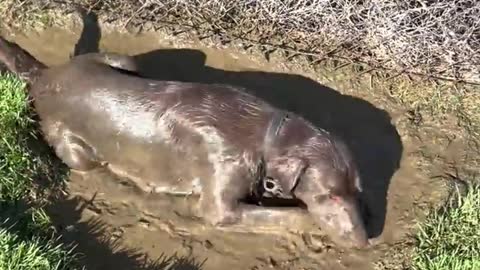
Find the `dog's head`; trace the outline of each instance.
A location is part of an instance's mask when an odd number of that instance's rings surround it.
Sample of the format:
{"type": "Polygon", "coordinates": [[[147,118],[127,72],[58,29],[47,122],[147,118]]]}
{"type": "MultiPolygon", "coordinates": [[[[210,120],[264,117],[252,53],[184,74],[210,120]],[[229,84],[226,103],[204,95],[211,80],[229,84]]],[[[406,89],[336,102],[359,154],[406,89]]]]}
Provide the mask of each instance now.
{"type": "Polygon", "coordinates": [[[284,129],[275,146],[279,151],[267,162],[267,174],[278,180],[284,192],[289,193],[304,202],[312,216],[322,229],[330,236],[333,241],[342,246],[362,248],[368,246],[368,239],[364,223],[362,218],[358,199],[362,189],[358,171],[351,154],[346,145],[340,140],[328,134],[310,129],[310,131],[302,131],[302,126],[300,122],[294,129],[291,125],[284,129]],[[288,137],[290,133],[294,139],[288,137]]]}

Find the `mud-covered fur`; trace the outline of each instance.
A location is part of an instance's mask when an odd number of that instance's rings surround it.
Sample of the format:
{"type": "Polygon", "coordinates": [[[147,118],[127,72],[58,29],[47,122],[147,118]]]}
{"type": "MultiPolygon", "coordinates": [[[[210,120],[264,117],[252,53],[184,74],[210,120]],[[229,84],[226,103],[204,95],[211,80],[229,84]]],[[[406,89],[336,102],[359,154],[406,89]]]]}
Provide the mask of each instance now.
{"type": "Polygon", "coordinates": [[[299,208],[282,208],[255,206],[241,203],[242,199],[252,192],[252,183],[268,176],[276,180],[285,196],[295,197],[305,203],[311,216],[340,245],[363,247],[367,245],[367,235],[358,208],[357,193],[362,191],[356,166],[346,145],[333,135],[314,126],[298,115],[282,112],[236,86],[150,80],[122,73],[116,69],[136,70],[135,61],[130,57],[114,54],[87,54],[75,57],[64,65],[47,69],[29,55],[24,62],[26,52],[0,39],[0,58],[10,70],[23,74],[30,83],[30,90],[46,141],[54,148],[56,153],[70,168],[80,171],[87,171],[106,165],[115,173],[129,178],[145,191],[188,194],[195,193],[200,194],[198,214],[213,225],[249,224],[253,226],[261,222],[295,223],[295,218],[304,215],[305,211],[299,208]],[[276,132],[267,131],[273,127],[276,132]]]}

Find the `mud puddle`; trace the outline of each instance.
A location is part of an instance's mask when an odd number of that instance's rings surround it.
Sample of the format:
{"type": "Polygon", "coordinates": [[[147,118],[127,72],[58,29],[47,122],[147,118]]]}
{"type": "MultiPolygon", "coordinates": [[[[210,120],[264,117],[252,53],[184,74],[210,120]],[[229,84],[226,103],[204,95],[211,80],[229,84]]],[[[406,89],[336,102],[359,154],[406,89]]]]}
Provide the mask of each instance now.
{"type": "MultiPolygon", "coordinates": [[[[223,50],[203,47],[194,42],[179,42],[157,33],[132,34],[105,32],[99,42],[100,50],[135,55],[141,65],[143,75],[154,78],[188,81],[231,83],[247,87],[260,96],[280,107],[298,112],[316,124],[334,131],[346,139],[358,160],[365,185],[365,199],[372,208],[368,221],[370,234],[378,237],[378,245],[366,251],[350,250],[339,250],[320,238],[311,235],[321,234],[299,223],[299,231],[285,231],[280,228],[264,233],[237,233],[215,230],[188,216],[194,198],[158,196],[143,194],[126,182],[115,178],[103,170],[84,175],[72,172],[68,186],[68,195],[65,201],[53,205],[51,211],[53,219],[66,238],[78,242],[78,250],[85,255],[83,261],[89,269],[253,269],[373,269],[373,265],[388,248],[404,238],[412,227],[418,204],[441,196],[438,184],[428,181],[416,168],[415,152],[420,146],[417,142],[402,135],[392,123],[407,116],[402,108],[392,103],[385,103],[380,90],[373,96],[362,91],[362,85],[352,84],[332,74],[334,90],[313,79],[315,75],[294,71],[286,72],[283,63],[267,63],[261,59],[232,50],[223,50]],[[154,263],[146,262],[142,254],[151,260],[174,254],[190,259],[175,268],[161,262],[154,263]]],[[[51,28],[44,31],[13,35],[9,37],[47,65],[57,65],[68,60],[79,38],[80,31],[51,28]]]]}

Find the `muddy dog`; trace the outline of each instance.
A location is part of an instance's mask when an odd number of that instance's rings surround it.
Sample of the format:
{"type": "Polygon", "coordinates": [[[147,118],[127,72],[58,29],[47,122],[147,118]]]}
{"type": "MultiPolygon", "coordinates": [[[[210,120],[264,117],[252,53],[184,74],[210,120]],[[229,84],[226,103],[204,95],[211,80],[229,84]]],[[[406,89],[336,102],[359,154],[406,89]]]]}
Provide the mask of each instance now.
{"type": "Polygon", "coordinates": [[[64,65],[48,68],[16,44],[0,38],[0,61],[29,83],[29,94],[33,99],[45,139],[54,149],[58,157],[72,169],[83,173],[105,165],[118,175],[128,177],[146,192],[161,192],[199,195],[198,211],[200,216],[213,225],[224,226],[239,224],[254,226],[262,222],[273,222],[279,224],[295,224],[295,219],[307,214],[339,245],[349,247],[367,247],[368,240],[357,202],[357,195],[362,188],[356,165],[349,150],[343,142],[326,131],[315,127],[298,115],[277,109],[249,93],[244,89],[228,85],[149,80],[130,74],[138,69],[133,58],[113,53],[91,53],[74,57],[64,65]],[[242,203],[244,197],[254,192],[263,179],[270,179],[265,186],[272,196],[290,196],[302,201],[308,209],[294,208],[265,207],[242,203]]]}

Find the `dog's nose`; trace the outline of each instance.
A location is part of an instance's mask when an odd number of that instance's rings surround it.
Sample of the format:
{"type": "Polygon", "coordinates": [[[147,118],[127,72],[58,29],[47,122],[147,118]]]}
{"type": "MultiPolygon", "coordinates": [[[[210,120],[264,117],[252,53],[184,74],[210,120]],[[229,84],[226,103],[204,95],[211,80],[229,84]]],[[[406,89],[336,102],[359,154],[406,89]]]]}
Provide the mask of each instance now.
{"type": "Polygon", "coordinates": [[[361,249],[366,248],[370,246],[370,242],[366,239],[364,240],[356,241],[354,245],[357,248],[361,249]]]}
{"type": "Polygon", "coordinates": [[[346,248],[354,248],[361,249],[368,248],[370,245],[368,238],[363,236],[361,233],[352,233],[344,235],[341,239],[336,239],[341,240],[336,243],[346,248]]]}
{"type": "Polygon", "coordinates": [[[353,247],[362,249],[370,246],[370,243],[368,238],[365,232],[362,231],[358,231],[351,234],[350,235],[350,239],[353,247]]]}

